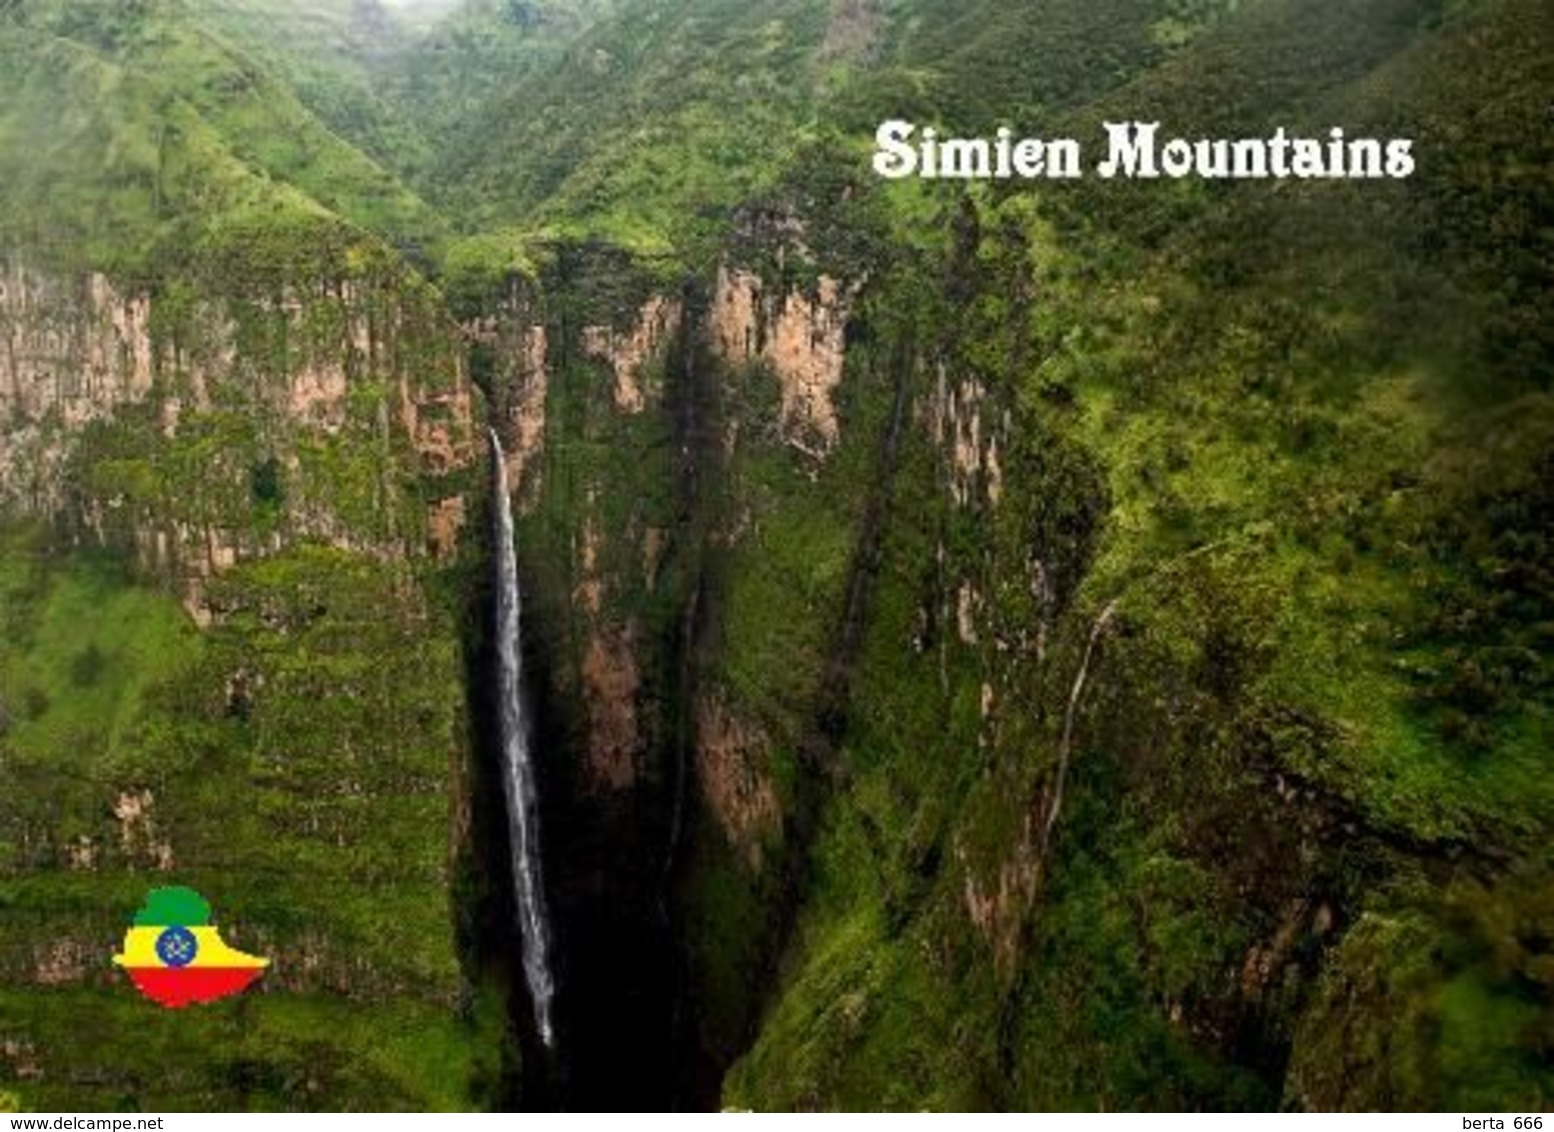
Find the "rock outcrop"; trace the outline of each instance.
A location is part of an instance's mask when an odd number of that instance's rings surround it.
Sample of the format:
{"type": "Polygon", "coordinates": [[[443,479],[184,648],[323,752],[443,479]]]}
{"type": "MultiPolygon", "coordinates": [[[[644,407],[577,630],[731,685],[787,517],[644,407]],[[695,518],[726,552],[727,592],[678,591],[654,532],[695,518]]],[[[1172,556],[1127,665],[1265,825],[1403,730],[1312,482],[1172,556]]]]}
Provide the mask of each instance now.
{"type": "Polygon", "coordinates": [[[609,326],[592,325],[584,328],[582,335],[582,349],[587,356],[607,362],[614,373],[613,397],[616,408],[627,413],[639,413],[661,396],[661,388],[649,372],[649,364],[680,325],[683,318],[683,306],[679,300],[653,295],[641,308],[635,326],[623,333],[609,326]]]}
{"type": "Polygon", "coordinates": [[[840,440],[840,425],[834,398],[842,377],[847,317],[851,295],[836,278],[821,275],[811,296],[797,289],[775,294],[766,290],[760,277],[746,270],[724,266],[718,273],[708,330],[713,353],[734,366],[763,363],[777,379],[781,389],[783,434],[788,443],[813,456],[824,457],[840,440]]]}
{"type": "Polygon", "coordinates": [[[500,435],[507,463],[507,480],[513,487],[515,505],[522,511],[532,504],[541,490],[540,474],[549,405],[552,336],[546,322],[544,304],[532,282],[518,278],[492,314],[464,323],[460,329],[468,345],[491,360],[491,420],[500,435]]]}
{"type": "Polygon", "coordinates": [[[452,481],[475,460],[473,395],[456,339],[428,291],[400,271],[386,269],[335,280],[300,280],[279,296],[168,281],[153,291],[120,286],[101,274],[59,275],[11,259],[0,271],[0,511],[48,518],[86,540],[132,550],[142,568],[183,593],[192,612],[203,621],[205,581],[240,562],[306,539],[384,557],[453,556],[467,503],[452,481]],[[425,485],[418,493],[405,490],[411,479],[425,485]]]}
{"type": "Polygon", "coordinates": [[[753,871],[761,868],[764,844],[781,830],[781,806],[767,767],[767,742],[756,729],[735,717],[723,702],[712,697],[697,704],[697,775],[702,798],[727,839],[753,871]]]}

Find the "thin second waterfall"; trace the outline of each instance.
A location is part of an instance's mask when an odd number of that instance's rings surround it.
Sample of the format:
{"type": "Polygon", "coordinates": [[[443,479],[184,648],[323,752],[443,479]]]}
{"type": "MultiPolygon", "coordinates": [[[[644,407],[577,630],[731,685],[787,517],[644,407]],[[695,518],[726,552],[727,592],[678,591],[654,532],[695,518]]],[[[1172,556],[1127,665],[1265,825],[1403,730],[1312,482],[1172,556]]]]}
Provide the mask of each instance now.
{"type": "Polygon", "coordinates": [[[523,966],[541,1039],[548,1046],[555,1044],[551,1014],[554,984],[550,963],[550,944],[541,865],[538,799],[521,687],[521,597],[517,574],[512,513],[503,450],[494,429],[490,435],[495,477],[495,527],[500,733],[514,883],[521,932],[523,966]]]}

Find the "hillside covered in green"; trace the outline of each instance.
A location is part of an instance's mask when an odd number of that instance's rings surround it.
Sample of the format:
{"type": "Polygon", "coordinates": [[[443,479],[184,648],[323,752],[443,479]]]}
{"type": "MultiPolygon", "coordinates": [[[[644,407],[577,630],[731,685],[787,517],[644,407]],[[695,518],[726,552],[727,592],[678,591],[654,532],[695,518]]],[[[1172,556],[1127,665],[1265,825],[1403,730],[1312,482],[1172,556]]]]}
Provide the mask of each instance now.
{"type": "Polygon", "coordinates": [[[0,1094],[27,1108],[681,1106],[775,1109],[1542,1109],[1554,1094],[1553,530],[1554,18],[1542,0],[1048,0],[463,0],[143,0],[119,4],[0,1],[0,1022],[0,1094]],[[968,136],[1010,128],[1103,150],[1104,122],[1157,121],[1173,137],[1410,137],[1417,167],[1406,179],[883,181],[870,170],[875,127],[893,117],[968,136]],[[524,995],[492,733],[487,424],[509,454],[559,983],[557,1048],[540,1047],[524,995]],[[196,1015],[159,1016],[117,981],[105,958],[148,884],[169,877],[202,890],[237,944],[275,959],[255,993],[196,1015]]]}

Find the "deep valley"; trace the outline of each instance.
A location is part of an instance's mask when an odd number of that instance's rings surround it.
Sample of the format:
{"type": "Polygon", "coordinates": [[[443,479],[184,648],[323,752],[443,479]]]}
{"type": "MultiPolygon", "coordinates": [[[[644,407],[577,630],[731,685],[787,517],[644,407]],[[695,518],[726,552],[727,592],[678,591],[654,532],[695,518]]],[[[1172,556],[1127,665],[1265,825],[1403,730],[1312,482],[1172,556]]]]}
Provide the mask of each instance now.
{"type": "Polygon", "coordinates": [[[449,0],[0,0],[0,1111],[303,1109],[1546,1109],[1554,1096],[1554,677],[1554,320],[1554,17],[1544,0],[1043,0],[449,0]],[[1411,138],[1410,174],[1346,179],[892,179],[872,168],[877,126],[893,118],[934,125],[941,136],[1105,137],[1103,122],[1169,120],[1172,136],[1411,138]],[[207,1007],[164,1012],[138,999],[109,960],[130,916],[155,884],[196,886],[236,944],[273,962],[252,991],[207,1007]]]}

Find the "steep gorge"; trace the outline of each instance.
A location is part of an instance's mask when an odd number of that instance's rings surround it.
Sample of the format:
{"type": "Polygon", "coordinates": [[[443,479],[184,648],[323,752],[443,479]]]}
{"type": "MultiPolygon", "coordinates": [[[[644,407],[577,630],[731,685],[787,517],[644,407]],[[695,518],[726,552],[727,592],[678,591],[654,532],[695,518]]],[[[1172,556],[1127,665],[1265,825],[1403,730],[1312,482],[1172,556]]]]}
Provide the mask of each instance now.
{"type": "MultiPolygon", "coordinates": [[[[243,62],[176,2],[93,20],[30,1],[0,20],[0,56],[47,41],[71,83],[121,93],[80,118],[117,144],[60,146],[7,187],[0,300],[0,770],[18,786],[0,812],[0,1086],[30,1106],[1107,1107],[1538,1107],[1548,1084],[1546,704],[1548,349],[1524,314],[1546,291],[1537,117],[1549,29],[1530,0],[1442,6],[1384,0],[1324,21],[1291,5],[980,4],[955,21],[931,4],[617,5],[469,5],[422,49],[373,41],[342,5],[306,15],[347,45],[256,38],[301,7],[234,0],[215,22],[267,62],[243,62]],[[1270,116],[1325,114],[1418,127],[1424,172],[1409,186],[926,192],[871,184],[856,138],[878,110],[994,87],[1074,128],[1168,100],[1186,127],[1253,129],[1270,116]],[[262,993],[197,1020],[203,1053],[162,1074],[190,1031],[156,1018],[133,1049],[111,1034],[142,1021],[93,957],[150,880],[170,874],[197,884],[276,966],[262,993]],[[487,425],[497,431],[511,493],[556,976],[556,1054],[539,1038],[523,976],[500,765],[487,425]],[[1008,63],[1007,43],[1067,44],[1061,91],[1008,63]],[[101,228],[54,184],[95,186],[126,229],[101,228]],[[1448,161],[1464,107],[1486,105],[1472,132],[1501,148],[1448,161]],[[436,157],[433,125],[478,103],[453,152],[436,157]],[[447,214],[439,218],[362,153],[393,163],[447,214]],[[302,101],[254,108],[291,65],[302,101]],[[135,78],[157,59],[187,92],[135,78]],[[775,158],[741,142],[794,132],[775,158]]],[[[0,140],[36,134],[34,71],[12,69],[0,140]]]]}

